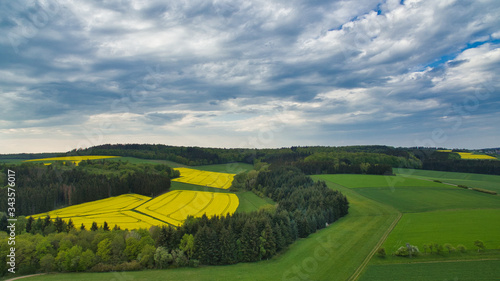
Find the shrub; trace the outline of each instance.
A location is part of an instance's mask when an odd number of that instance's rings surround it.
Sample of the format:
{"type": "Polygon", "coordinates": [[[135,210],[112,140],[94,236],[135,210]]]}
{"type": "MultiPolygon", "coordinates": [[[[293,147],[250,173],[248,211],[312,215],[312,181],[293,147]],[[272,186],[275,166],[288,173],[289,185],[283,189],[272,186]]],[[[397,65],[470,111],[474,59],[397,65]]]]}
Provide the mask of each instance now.
{"type": "Polygon", "coordinates": [[[475,240],[477,241],[474,241],[474,245],[478,248],[478,252],[480,252],[480,251],[485,249],[485,247],[483,241],[479,240],[475,240]]]}
{"type": "Polygon", "coordinates": [[[429,247],[430,249],[429,244],[423,244],[424,253],[427,253],[427,249],[429,249],[429,247]]]}
{"type": "Polygon", "coordinates": [[[420,253],[418,247],[411,245],[409,247],[405,246],[402,246],[394,253],[396,256],[409,257],[411,252],[412,257],[413,256],[418,256],[420,253]]]}
{"type": "Polygon", "coordinates": [[[447,243],[442,246],[445,246],[443,247],[447,249],[449,253],[454,252],[456,250],[451,244],[447,243]]]}
{"type": "Polygon", "coordinates": [[[184,267],[188,265],[189,261],[184,252],[185,251],[183,251],[179,249],[176,249],[171,251],[172,261],[173,261],[173,265],[179,267],[184,267]]]}
{"type": "Polygon", "coordinates": [[[114,269],[113,265],[109,264],[99,263],[92,267],[90,271],[95,272],[108,272],[113,270],[114,269]]]}
{"type": "Polygon", "coordinates": [[[190,267],[197,268],[199,265],[199,260],[195,259],[191,259],[190,261],[189,259],[189,265],[190,267]]]}
{"type": "Polygon", "coordinates": [[[377,255],[382,258],[385,258],[386,257],[386,253],[385,248],[379,248],[377,251],[377,255]]]}
{"type": "Polygon", "coordinates": [[[140,263],[138,261],[134,260],[135,261],[128,262],[124,262],[115,266],[114,269],[116,271],[137,271],[142,269],[142,267],[140,263]]]}
{"type": "Polygon", "coordinates": [[[466,189],[470,188],[469,187],[465,185],[458,185],[458,187],[466,189]]]}
{"type": "Polygon", "coordinates": [[[466,248],[464,245],[460,244],[457,246],[457,250],[461,252],[461,253],[465,253],[467,249],[466,248]]]}
{"type": "Polygon", "coordinates": [[[442,181],[438,180],[432,180],[437,183],[442,183],[442,181]]]}
{"type": "Polygon", "coordinates": [[[434,243],[434,249],[436,249],[436,253],[439,254],[441,254],[442,253],[444,249],[443,245],[437,244],[439,243],[434,243]]]}

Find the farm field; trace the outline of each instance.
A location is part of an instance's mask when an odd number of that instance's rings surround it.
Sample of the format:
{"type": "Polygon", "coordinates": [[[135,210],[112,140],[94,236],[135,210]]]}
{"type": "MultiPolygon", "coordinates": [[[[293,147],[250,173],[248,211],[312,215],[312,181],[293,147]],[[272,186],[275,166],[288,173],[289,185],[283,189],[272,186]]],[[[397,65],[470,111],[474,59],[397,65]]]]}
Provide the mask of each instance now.
{"type": "Polygon", "coordinates": [[[418,213],[412,213],[404,214],[399,223],[388,237],[383,246],[387,251],[391,253],[407,243],[417,246],[423,251],[423,245],[430,243],[438,243],[442,245],[446,243],[450,243],[455,247],[459,244],[465,245],[467,249],[475,250],[474,243],[475,240],[482,240],[487,248],[496,250],[500,248],[500,216],[500,209],[476,209],[474,210],[463,210],[441,211],[418,213]]]}
{"type": "Polygon", "coordinates": [[[463,159],[484,159],[497,160],[497,158],[488,155],[478,154],[469,153],[461,152],[457,152],[457,154],[459,154],[462,160],[463,159]]]}
{"type": "Polygon", "coordinates": [[[451,186],[427,180],[411,178],[398,175],[394,176],[370,175],[346,174],[335,174],[333,175],[325,175],[327,179],[331,181],[346,187],[352,188],[369,187],[384,187],[388,188],[395,187],[449,187],[451,186]]]}
{"type": "Polygon", "coordinates": [[[237,195],[239,199],[239,203],[240,203],[236,211],[237,212],[250,212],[259,210],[261,207],[266,206],[275,205],[276,203],[269,198],[261,198],[254,193],[250,191],[244,191],[246,192],[241,192],[237,193],[237,195]]]}
{"type": "Polygon", "coordinates": [[[475,174],[469,173],[447,172],[425,170],[405,169],[399,168],[394,170],[395,173],[404,177],[408,177],[432,180],[436,179],[448,183],[459,185],[459,184],[464,185],[471,187],[475,187],[487,189],[500,193],[500,176],[494,175],[475,174]]]}
{"type": "Polygon", "coordinates": [[[43,219],[47,214],[53,219],[59,217],[67,221],[71,219],[77,228],[83,223],[88,230],[94,221],[101,227],[106,220],[111,229],[116,223],[121,229],[148,228],[154,225],[161,225],[165,223],[161,221],[132,211],[133,209],[151,199],[150,197],[134,194],[126,194],[99,200],[76,205],[33,216],[35,219],[39,217],[43,219]]]}
{"type": "Polygon", "coordinates": [[[45,165],[49,165],[55,161],[67,161],[72,162],[76,165],[78,165],[81,161],[86,160],[108,159],[111,158],[117,158],[120,156],[66,156],[64,157],[56,157],[48,158],[36,159],[26,160],[23,162],[41,162],[45,164],[45,165]]]}
{"type": "Polygon", "coordinates": [[[390,182],[371,177],[360,175],[332,175],[322,176],[338,183],[342,183],[350,187],[352,191],[386,205],[392,206],[404,213],[401,219],[382,245],[386,250],[388,257],[382,259],[374,255],[359,280],[449,280],[459,276],[461,280],[494,280],[493,276],[498,277],[498,269],[492,270],[493,266],[498,266],[500,258],[500,253],[498,249],[500,245],[500,227],[497,223],[500,219],[500,196],[490,195],[446,185],[429,186],[425,184],[418,185],[416,180],[423,176],[430,176],[423,179],[430,183],[435,179],[442,180],[444,176],[465,179],[473,179],[478,182],[486,182],[493,183],[498,179],[494,176],[481,175],[462,173],[454,173],[401,169],[396,171],[404,170],[405,174],[399,173],[392,187],[390,182]],[[444,253],[440,255],[434,254],[423,255],[410,262],[407,258],[391,256],[395,250],[407,243],[418,246],[423,253],[423,244],[432,243],[438,243],[442,245],[449,242],[454,248],[459,244],[465,245],[468,250],[466,253],[456,253],[448,254],[446,248],[444,253]],[[482,240],[487,248],[486,252],[477,253],[474,243],[475,240],[482,240]],[[378,183],[378,187],[362,187],[369,179],[371,185],[378,183]],[[457,264],[456,260],[467,260],[457,264]]]}
{"type": "MultiPolygon", "coordinates": [[[[327,185],[331,188],[339,190],[346,195],[350,203],[349,214],[327,228],[321,230],[305,239],[301,239],[293,244],[282,254],[270,260],[253,263],[243,263],[226,266],[205,266],[198,268],[181,268],[175,269],[117,273],[83,273],[61,274],[31,277],[31,280],[93,280],[97,281],[123,278],[127,280],[201,280],[295,280],[324,280],[341,281],[348,280],[373,249],[390,226],[398,216],[397,210],[361,196],[352,190],[327,182],[327,185]]],[[[324,180],[323,176],[313,176],[313,180],[324,180]]]]}
{"type": "Polygon", "coordinates": [[[218,172],[212,172],[199,170],[188,168],[176,168],[181,174],[179,178],[171,179],[174,181],[204,186],[213,187],[215,188],[228,189],[231,185],[235,174],[222,173],[218,172]]]}
{"type": "Polygon", "coordinates": [[[365,273],[360,277],[359,281],[392,281],[407,280],[411,281],[430,280],[435,280],[452,281],[456,280],[465,281],[486,281],[499,280],[500,272],[500,260],[486,260],[484,261],[466,261],[444,262],[425,263],[399,264],[369,265],[365,273]]]}
{"type": "Polygon", "coordinates": [[[498,208],[500,205],[500,196],[495,196],[483,193],[456,187],[446,187],[442,188],[430,187],[416,187],[412,188],[400,187],[391,188],[385,187],[371,188],[356,188],[357,193],[382,203],[393,206],[402,212],[421,212],[452,209],[498,208]]]}
{"type": "Polygon", "coordinates": [[[34,215],[35,220],[37,217],[44,218],[48,215],[53,219],[59,217],[67,221],[71,218],[75,226],[79,226],[83,223],[88,230],[94,221],[101,227],[106,221],[111,228],[116,224],[123,229],[149,228],[154,225],[154,226],[169,224],[176,226],[181,225],[188,215],[199,217],[206,213],[209,217],[215,215],[224,215],[235,212],[239,203],[238,197],[234,194],[197,191],[176,190],[164,194],[153,199],[149,197],[135,194],[127,194],[72,206],[52,211],[47,213],[34,215]]]}
{"type": "Polygon", "coordinates": [[[197,191],[176,190],[166,193],[151,200],[142,205],[138,206],[135,210],[147,215],[169,223],[175,226],[181,225],[188,216],[201,217],[204,213],[209,217],[216,215],[224,216],[229,213],[235,213],[239,203],[238,197],[234,194],[226,193],[220,193],[197,191]]]}

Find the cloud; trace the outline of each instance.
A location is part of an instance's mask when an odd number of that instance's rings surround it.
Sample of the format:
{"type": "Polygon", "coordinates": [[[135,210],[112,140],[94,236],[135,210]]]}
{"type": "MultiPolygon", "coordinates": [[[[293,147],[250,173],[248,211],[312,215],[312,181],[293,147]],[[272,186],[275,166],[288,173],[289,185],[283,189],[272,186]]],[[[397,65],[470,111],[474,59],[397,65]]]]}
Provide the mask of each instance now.
{"type": "MultiPolygon", "coordinates": [[[[473,128],[472,124],[497,120],[500,48],[498,31],[500,7],[492,0],[468,2],[426,0],[296,1],[136,1],[132,0],[63,2],[49,0],[34,3],[26,1],[0,3],[0,32],[7,35],[0,39],[0,92],[4,109],[0,114],[0,129],[12,140],[22,140],[25,134],[50,138],[58,129],[70,145],[89,138],[81,128],[100,132],[99,142],[128,142],[137,134],[158,142],[182,144],[184,135],[185,144],[209,146],[272,146],[318,144],[355,144],[387,141],[392,145],[414,145],[415,141],[429,136],[436,127],[447,128],[448,134],[459,138],[463,128],[473,128]],[[461,128],[455,129],[443,120],[443,111],[450,117],[463,115],[461,128]],[[391,133],[391,137],[379,137],[375,128],[391,133]],[[100,126],[98,119],[114,126],[100,126]]],[[[449,140],[450,145],[475,146],[465,137],[463,142],[449,140]]]]}

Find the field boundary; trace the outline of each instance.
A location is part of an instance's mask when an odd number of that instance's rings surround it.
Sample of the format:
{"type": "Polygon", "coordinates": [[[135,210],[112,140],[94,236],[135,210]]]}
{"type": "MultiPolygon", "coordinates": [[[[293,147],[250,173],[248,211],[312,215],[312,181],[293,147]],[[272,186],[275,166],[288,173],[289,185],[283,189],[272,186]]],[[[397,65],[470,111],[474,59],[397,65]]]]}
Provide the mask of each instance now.
{"type": "Polygon", "coordinates": [[[358,267],[352,276],[347,280],[352,281],[353,281],[357,280],[369,262],[376,252],[385,241],[386,239],[395,227],[402,217],[403,213],[398,211],[398,217],[395,219],[376,245],[365,259],[362,264],[358,267]]]}

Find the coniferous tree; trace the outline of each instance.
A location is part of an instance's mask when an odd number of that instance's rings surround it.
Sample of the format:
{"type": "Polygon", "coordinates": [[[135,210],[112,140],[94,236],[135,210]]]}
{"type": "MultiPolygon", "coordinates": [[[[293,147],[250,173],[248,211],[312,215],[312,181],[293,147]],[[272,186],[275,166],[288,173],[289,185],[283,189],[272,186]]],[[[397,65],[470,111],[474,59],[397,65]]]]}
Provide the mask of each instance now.
{"type": "Polygon", "coordinates": [[[254,222],[248,219],[243,228],[242,233],[241,240],[243,256],[243,260],[247,262],[257,261],[259,256],[260,250],[259,246],[260,238],[259,234],[254,222]]]}
{"type": "Polygon", "coordinates": [[[220,263],[223,264],[233,264],[237,262],[236,249],[236,243],[235,236],[231,227],[230,225],[228,229],[224,227],[220,232],[219,236],[219,240],[221,257],[220,263]]]}

